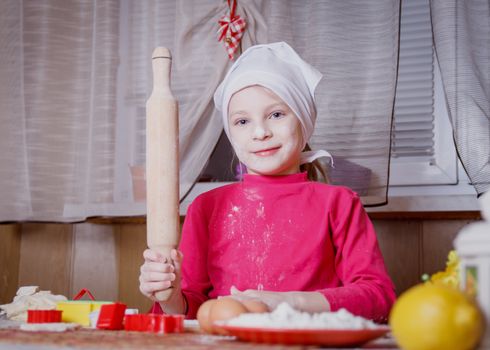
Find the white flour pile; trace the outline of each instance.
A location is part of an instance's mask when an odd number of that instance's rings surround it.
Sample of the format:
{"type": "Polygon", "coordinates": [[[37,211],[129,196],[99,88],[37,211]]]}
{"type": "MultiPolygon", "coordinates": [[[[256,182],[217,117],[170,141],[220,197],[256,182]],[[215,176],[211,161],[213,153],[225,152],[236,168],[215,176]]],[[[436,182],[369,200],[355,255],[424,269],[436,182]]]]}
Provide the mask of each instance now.
{"type": "Polygon", "coordinates": [[[375,323],[362,317],[356,316],[344,309],[341,309],[335,312],[327,312],[312,314],[295,310],[288,303],[281,303],[273,312],[267,313],[244,313],[235,318],[226,321],[225,324],[229,326],[257,328],[305,329],[348,329],[350,330],[378,328],[380,326],[375,323]]]}
{"type": "Polygon", "coordinates": [[[64,301],[68,299],[62,295],[54,295],[49,291],[40,291],[38,286],[25,286],[19,288],[14,298],[12,303],[0,305],[0,316],[5,312],[7,319],[26,322],[27,320],[27,309],[38,310],[54,310],[58,301],[64,301]]]}

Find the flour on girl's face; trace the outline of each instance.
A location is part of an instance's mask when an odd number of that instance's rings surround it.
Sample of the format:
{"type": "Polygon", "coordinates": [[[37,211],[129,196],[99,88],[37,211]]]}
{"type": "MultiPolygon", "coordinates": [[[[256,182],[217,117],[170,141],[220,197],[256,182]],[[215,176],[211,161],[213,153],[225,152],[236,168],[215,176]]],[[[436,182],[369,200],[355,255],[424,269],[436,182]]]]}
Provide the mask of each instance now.
{"type": "Polygon", "coordinates": [[[229,134],[230,142],[238,158],[247,168],[247,172],[251,174],[276,175],[292,174],[299,171],[300,156],[303,146],[303,138],[301,124],[297,117],[287,104],[272,91],[259,85],[253,85],[245,88],[235,93],[232,97],[229,104],[229,121],[230,127],[229,134]]]}

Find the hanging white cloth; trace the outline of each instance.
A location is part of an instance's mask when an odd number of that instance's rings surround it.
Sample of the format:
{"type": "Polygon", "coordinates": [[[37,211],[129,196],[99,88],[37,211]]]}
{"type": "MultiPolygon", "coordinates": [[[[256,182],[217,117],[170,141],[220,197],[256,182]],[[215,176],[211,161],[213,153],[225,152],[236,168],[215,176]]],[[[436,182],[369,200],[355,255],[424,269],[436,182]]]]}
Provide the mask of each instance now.
{"type": "Polygon", "coordinates": [[[430,1],[433,27],[435,49],[440,68],[451,121],[456,149],[467,174],[478,194],[482,194],[490,189],[490,55],[490,2],[486,0],[463,1],[447,0],[447,1],[430,1]]]}
{"type": "MultiPolygon", "coordinates": [[[[227,3],[213,0],[163,1],[98,0],[73,2],[59,0],[29,1],[6,0],[0,2],[0,65],[2,120],[0,131],[0,221],[32,220],[41,221],[80,221],[91,215],[144,215],[144,208],[131,206],[129,165],[144,165],[144,105],[151,90],[151,53],[156,46],[168,46],[173,53],[172,89],[180,104],[181,197],[191,188],[207,162],[222,131],[222,123],[212,101],[213,93],[230,65],[227,53],[215,36],[219,19],[226,13],[227,3]]],[[[336,183],[349,185],[362,195],[365,204],[380,203],[386,201],[389,161],[390,131],[396,73],[399,9],[399,1],[362,2],[356,1],[306,2],[274,0],[238,1],[237,12],[248,23],[241,42],[243,50],[255,44],[285,41],[325,76],[316,89],[317,111],[316,128],[309,142],[313,149],[327,149],[336,157],[336,166],[331,175],[336,183]]]]}

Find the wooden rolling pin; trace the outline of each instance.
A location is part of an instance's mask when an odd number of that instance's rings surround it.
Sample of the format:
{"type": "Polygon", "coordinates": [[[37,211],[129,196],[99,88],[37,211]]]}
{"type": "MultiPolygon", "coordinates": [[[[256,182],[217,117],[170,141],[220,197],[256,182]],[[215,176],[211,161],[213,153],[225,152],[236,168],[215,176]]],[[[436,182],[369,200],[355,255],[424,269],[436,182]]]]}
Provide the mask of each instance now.
{"type": "MultiPolygon", "coordinates": [[[[152,54],[153,80],[153,90],[146,104],[146,173],[147,195],[147,241],[148,247],[164,256],[170,262],[170,251],[177,247],[180,237],[179,212],[179,149],[178,105],[170,89],[171,54],[167,48],[157,47],[152,54]]],[[[155,294],[156,299],[160,301],[168,300],[174,289],[171,288],[155,294]]]]}

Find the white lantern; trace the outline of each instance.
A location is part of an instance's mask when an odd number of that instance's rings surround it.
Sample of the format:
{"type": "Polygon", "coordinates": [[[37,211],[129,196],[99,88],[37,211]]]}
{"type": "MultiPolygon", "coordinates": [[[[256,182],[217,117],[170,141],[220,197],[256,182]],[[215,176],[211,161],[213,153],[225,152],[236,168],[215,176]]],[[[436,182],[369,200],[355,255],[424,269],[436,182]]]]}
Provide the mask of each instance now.
{"type": "Polygon", "coordinates": [[[465,226],[458,234],[454,242],[455,248],[460,259],[460,285],[461,289],[470,295],[475,296],[485,316],[487,326],[484,338],[481,343],[480,349],[490,349],[490,191],[481,196],[479,200],[482,214],[483,220],[465,226]]]}

